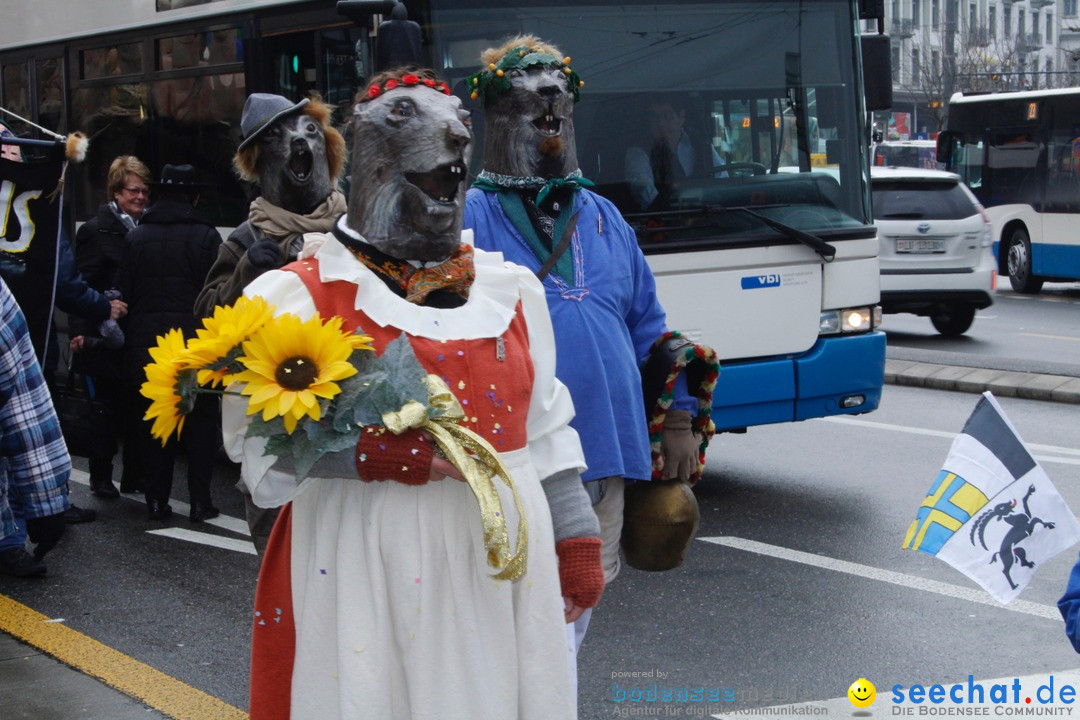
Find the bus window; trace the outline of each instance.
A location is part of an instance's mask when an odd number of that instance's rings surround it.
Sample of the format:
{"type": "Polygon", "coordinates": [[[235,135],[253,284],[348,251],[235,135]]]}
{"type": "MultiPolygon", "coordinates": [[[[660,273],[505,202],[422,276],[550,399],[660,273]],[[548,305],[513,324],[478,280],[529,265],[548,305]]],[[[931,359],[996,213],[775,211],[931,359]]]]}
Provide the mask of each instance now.
{"type": "Polygon", "coordinates": [[[987,149],[986,172],[992,176],[994,191],[991,204],[1000,204],[1000,198],[1008,197],[1023,203],[1035,205],[1041,203],[1042,191],[1041,177],[1037,169],[1043,149],[1042,145],[1033,140],[1029,131],[1025,129],[999,131],[991,136],[987,149]]]}
{"type": "MultiPolygon", "coordinates": [[[[29,76],[26,62],[5,63],[2,70],[3,84],[3,106],[11,112],[26,118],[30,118],[30,89],[29,76]]],[[[2,119],[14,133],[22,135],[30,131],[30,126],[10,116],[6,116],[2,119]]]]}

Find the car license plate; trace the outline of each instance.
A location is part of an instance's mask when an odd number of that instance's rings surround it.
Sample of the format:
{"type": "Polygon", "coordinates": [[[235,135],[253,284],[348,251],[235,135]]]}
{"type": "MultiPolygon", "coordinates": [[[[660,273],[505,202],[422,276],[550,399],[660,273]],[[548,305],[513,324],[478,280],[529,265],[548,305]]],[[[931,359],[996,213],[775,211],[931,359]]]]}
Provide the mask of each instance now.
{"type": "Polygon", "coordinates": [[[917,238],[898,238],[896,241],[896,253],[945,253],[945,241],[941,240],[917,238]]]}

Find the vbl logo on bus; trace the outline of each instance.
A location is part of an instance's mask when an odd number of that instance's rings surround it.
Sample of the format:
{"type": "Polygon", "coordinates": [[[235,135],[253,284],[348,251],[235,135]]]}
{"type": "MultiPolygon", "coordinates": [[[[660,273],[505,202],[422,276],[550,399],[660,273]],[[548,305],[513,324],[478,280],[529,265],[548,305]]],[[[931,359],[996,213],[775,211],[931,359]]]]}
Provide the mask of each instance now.
{"type": "Polygon", "coordinates": [[[741,285],[742,289],[753,289],[771,287],[779,287],[781,283],[780,275],[776,273],[770,273],[762,275],[744,276],[741,280],[741,285]]]}

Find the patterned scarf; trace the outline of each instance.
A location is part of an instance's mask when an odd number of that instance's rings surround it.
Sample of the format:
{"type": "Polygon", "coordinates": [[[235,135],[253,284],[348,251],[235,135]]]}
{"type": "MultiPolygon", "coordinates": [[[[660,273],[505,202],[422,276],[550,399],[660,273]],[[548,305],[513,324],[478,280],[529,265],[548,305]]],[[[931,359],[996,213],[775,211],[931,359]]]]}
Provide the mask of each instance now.
{"type": "Polygon", "coordinates": [[[447,260],[429,267],[417,267],[408,262],[389,256],[370,245],[350,238],[345,244],[358,260],[389,285],[398,289],[400,294],[409,302],[420,305],[425,304],[429,296],[438,291],[451,293],[467,300],[472,285],[475,279],[474,252],[471,245],[460,245],[447,260]]]}
{"type": "Polygon", "coordinates": [[[510,189],[515,190],[526,190],[539,189],[536,198],[536,206],[542,205],[549,192],[555,188],[565,187],[575,191],[583,187],[592,187],[595,183],[583,177],[579,168],[564,178],[525,177],[502,175],[484,170],[480,172],[472,186],[490,192],[499,192],[510,189]]]}

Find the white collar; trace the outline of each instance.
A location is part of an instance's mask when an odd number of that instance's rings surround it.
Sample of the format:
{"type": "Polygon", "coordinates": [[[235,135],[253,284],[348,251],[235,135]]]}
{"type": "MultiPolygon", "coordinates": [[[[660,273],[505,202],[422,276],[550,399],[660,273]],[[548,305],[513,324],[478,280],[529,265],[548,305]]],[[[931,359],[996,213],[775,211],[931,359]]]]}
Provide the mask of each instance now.
{"type": "MultiPolygon", "coordinates": [[[[505,331],[515,315],[520,296],[517,275],[507,268],[502,253],[476,250],[474,257],[476,276],[466,303],[458,308],[437,308],[410,303],[396,294],[331,233],[306,235],[301,258],[315,256],[319,261],[320,280],[325,281],[346,281],[357,286],[354,308],[361,310],[382,327],[396,327],[412,335],[439,340],[455,340],[497,336],[505,331]]],[[[340,220],[338,228],[350,237],[364,240],[340,220]]],[[[472,244],[472,230],[463,230],[461,243],[472,244]]]]}

